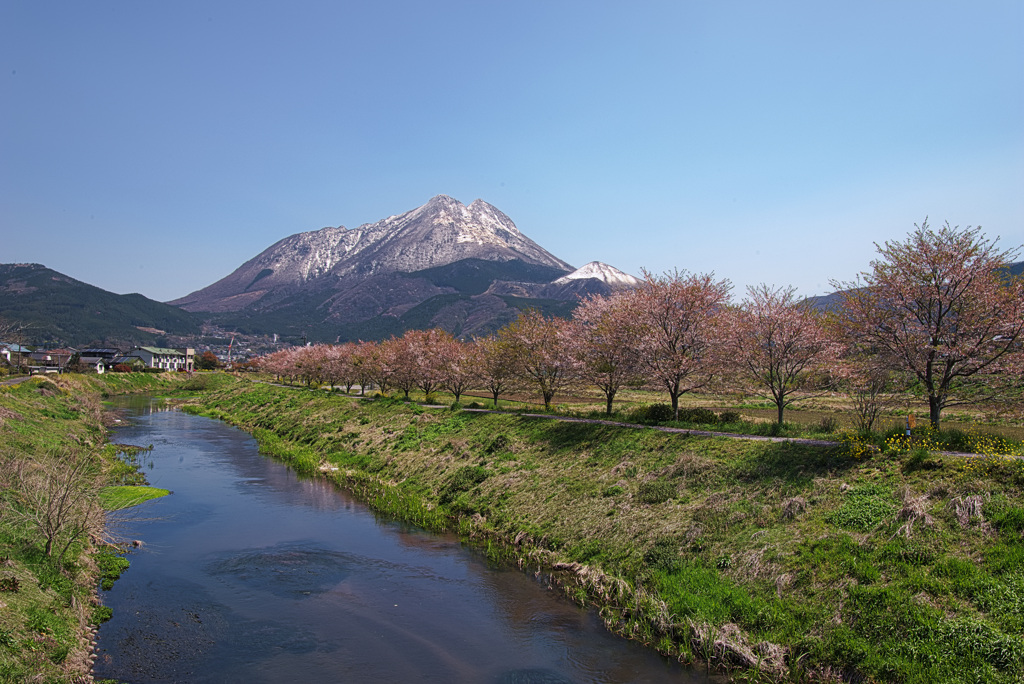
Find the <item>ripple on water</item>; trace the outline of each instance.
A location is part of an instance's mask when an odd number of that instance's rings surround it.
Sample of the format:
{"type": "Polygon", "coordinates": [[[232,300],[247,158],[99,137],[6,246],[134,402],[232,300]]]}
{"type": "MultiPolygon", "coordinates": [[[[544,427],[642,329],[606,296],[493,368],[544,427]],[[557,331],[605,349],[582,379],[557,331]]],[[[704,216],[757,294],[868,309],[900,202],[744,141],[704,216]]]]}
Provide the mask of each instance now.
{"type": "Polygon", "coordinates": [[[223,674],[238,666],[271,659],[281,653],[304,655],[313,652],[330,652],[338,648],[338,643],[321,641],[308,629],[271,620],[245,618],[213,598],[203,587],[191,582],[170,580],[152,584],[146,588],[148,606],[138,605],[139,610],[123,610],[132,617],[127,624],[116,614],[101,641],[94,673],[97,677],[131,681],[190,681],[195,682],[224,681],[223,674]]]}
{"type": "Polygon", "coordinates": [[[572,680],[555,671],[544,668],[526,668],[511,670],[501,673],[496,681],[499,684],[574,684],[572,680]]]}
{"type": "Polygon", "coordinates": [[[346,579],[361,562],[359,558],[342,552],[332,551],[321,546],[299,543],[287,543],[265,548],[236,551],[207,563],[206,570],[210,575],[231,580],[248,589],[267,591],[281,598],[299,598],[325,593],[346,579]]]}

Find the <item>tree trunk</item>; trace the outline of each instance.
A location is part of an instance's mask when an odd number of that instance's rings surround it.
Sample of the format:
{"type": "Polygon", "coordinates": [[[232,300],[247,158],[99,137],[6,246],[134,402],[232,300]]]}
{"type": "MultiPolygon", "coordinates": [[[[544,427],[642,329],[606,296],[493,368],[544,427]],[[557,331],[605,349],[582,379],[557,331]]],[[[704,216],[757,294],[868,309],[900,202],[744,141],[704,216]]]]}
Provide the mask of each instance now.
{"type": "Polygon", "coordinates": [[[781,428],[783,424],[784,407],[784,403],[780,401],[781,402],[777,402],[777,410],[778,424],[781,428]]]}
{"type": "Polygon", "coordinates": [[[615,392],[614,391],[606,393],[607,404],[606,402],[606,415],[611,416],[613,409],[613,401],[615,392]]]}
{"type": "Polygon", "coordinates": [[[940,426],[940,420],[942,405],[940,397],[936,396],[929,396],[930,422],[932,429],[939,430],[940,426]]]}
{"type": "Polygon", "coordinates": [[[497,391],[493,391],[492,393],[494,405],[494,408],[498,408],[498,404],[499,392],[497,391]]]}

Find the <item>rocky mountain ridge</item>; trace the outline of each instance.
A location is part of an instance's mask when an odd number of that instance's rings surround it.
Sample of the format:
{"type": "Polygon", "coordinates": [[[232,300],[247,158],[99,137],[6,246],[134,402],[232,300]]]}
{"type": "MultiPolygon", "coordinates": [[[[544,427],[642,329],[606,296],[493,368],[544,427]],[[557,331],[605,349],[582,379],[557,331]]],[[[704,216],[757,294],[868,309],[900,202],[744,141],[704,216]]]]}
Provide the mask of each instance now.
{"type": "Polygon", "coordinates": [[[169,303],[191,311],[220,312],[272,307],[282,297],[299,290],[333,290],[345,280],[344,286],[381,274],[414,272],[473,258],[494,261],[521,261],[571,272],[572,267],[545,250],[520,232],[510,218],[479,198],[467,206],[446,195],[439,195],[418,208],[352,229],[343,226],[296,234],[279,241],[216,283],[169,303]]]}
{"type": "Polygon", "coordinates": [[[521,308],[532,307],[567,316],[581,296],[608,293],[638,284],[635,278],[598,261],[576,270],[520,232],[512,220],[495,207],[479,199],[467,205],[441,194],[418,208],[357,228],[329,227],[283,238],[216,283],[171,302],[223,328],[265,333],[300,334],[307,339],[366,339],[398,334],[410,327],[440,327],[462,336],[488,333],[515,318],[521,308]]]}

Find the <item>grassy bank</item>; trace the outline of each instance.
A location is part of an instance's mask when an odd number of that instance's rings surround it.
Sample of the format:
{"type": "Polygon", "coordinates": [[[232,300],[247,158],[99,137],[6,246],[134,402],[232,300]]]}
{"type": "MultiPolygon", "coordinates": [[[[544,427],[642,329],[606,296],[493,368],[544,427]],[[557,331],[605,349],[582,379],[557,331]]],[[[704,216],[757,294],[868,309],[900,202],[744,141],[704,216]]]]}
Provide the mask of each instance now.
{"type": "Polygon", "coordinates": [[[108,444],[102,397],[131,392],[155,392],[181,388],[182,380],[175,376],[133,375],[37,377],[15,385],[0,387],[0,682],[69,682],[89,671],[90,629],[111,614],[96,602],[97,581],[111,582],[128,563],[105,542],[105,511],[130,505],[161,492],[150,491],[136,466],[133,447],[108,444]]]}
{"type": "Polygon", "coordinates": [[[847,449],[681,436],[650,431],[495,414],[421,408],[394,401],[366,402],[318,391],[240,383],[203,393],[193,410],[237,424],[257,436],[263,450],[305,473],[318,473],[358,492],[374,506],[428,527],[457,529],[511,562],[552,571],[576,600],[597,604],[610,628],[678,658],[744,666],[743,676],[793,680],[966,681],[1018,681],[1024,668],[1024,499],[1024,470],[1020,461],[996,456],[978,460],[896,449],[853,456],[847,449]]]}

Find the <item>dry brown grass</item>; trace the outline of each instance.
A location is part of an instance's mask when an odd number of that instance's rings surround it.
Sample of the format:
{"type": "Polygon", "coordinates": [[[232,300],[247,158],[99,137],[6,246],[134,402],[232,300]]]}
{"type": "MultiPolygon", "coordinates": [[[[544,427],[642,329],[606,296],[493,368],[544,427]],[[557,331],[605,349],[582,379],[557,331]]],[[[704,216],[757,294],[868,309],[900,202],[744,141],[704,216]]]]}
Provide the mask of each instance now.
{"type": "Polygon", "coordinates": [[[897,512],[896,520],[906,521],[897,531],[897,536],[903,536],[909,539],[912,535],[914,525],[919,522],[926,526],[934,526],[934,518],[927,512],[927,503],[929,498],[927,494],[917,495],[907,487],[903,487],[900,492],[903,507],[897,512]]]}
{"type": "Polygon", "coordinates": [[[975,519],[984,524],[983,507],[983,500],[981,496],[975,495],[964,496],[952,498],[949,502],[948,506],[952,509],[957,520],[961,528],[967,528],[975,519]]]}

